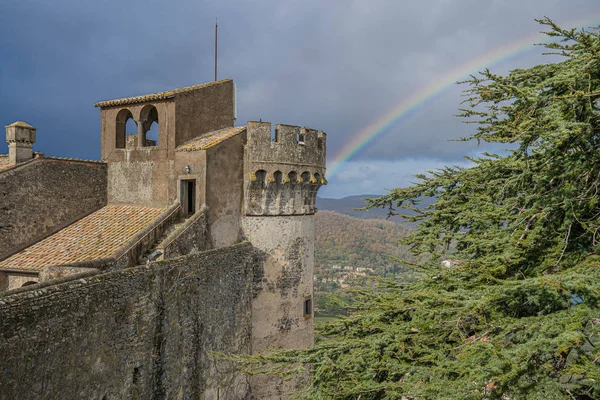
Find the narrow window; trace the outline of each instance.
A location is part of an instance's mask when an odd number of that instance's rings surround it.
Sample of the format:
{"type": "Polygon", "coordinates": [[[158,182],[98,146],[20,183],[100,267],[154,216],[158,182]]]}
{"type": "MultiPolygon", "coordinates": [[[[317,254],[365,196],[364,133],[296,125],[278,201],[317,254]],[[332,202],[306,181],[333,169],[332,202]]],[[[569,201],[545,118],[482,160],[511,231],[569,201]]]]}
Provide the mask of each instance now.
{"type": "Polygon", "coordinates": [[[304,301],[304,316],[305,320],[307,320],[311,318],[312,314],[312,297],[307,297],[304,301]]]}

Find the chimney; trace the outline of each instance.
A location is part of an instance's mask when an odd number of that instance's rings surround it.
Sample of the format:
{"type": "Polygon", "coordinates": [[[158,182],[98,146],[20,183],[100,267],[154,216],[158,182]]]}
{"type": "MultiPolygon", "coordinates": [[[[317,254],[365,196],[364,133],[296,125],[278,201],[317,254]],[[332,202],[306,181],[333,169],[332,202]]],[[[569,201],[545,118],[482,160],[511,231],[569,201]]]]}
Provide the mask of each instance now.
{"type": "Polygon", "coordinates": [[[6,140],[9,144],[9,164],[14,165],[29,160],[33,158],[33,144],[36,140],[36,128],[33,127],[26,123],[21,121],[18,121],[5,127],[6,129],[6,140]]]}

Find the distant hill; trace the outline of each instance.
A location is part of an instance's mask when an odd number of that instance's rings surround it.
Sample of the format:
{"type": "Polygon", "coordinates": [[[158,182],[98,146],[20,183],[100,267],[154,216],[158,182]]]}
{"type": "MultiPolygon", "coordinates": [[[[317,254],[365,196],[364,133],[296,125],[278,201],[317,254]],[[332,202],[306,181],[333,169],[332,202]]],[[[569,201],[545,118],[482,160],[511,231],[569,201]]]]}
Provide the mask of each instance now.
{"type": "Polygon", "coordinates": [[[317,264],[324,267],[334,265],[349,265],[355,267],[370,267],[378,270],[379,274],[385,270],[393,268],[398,269],[399,265],[388,257],[389,254],[399,258],[412,259],[405,247],[398,244],[398,239],[410,232],[410,228],[392,222],[379,219],[363,219],[354,217],[336,212],[321,209],[316,215],[316,229],[315,260],[317,264]]]}
{"type": "Polygon", "coordinates": [[[325,198],[317,197],[316,206],[318,210],[323,210],[334,211],[343,214],[350,215],[357,218],[372,219],[385,219],[387,216],[387,210],[383,209],[372,209],[365,211],[353,210],[357,208],[365,207],[366,203],[362,198],[375,198],[381,195],[366,194],[364,195],[358,195],[350,196],[339,199],[325,198]]]}
{"type": "MultiPolygon", "coordinates": [[[[356,208],[360,208],[366,206],[366,201],[360,199],[369,198],[375,198],[382,195],[365,194],[363,195],[358,195],[350,196],[339,199],[325,198],[317,197],[316,206],[318,210],[325,210],[332,211],[362,219],[386,219],[388,216],[388,209],[376,208],[366,210],[356,210],[356,208]]],[[[399,217],[395,216],[388,220],[404,225],[413,226],[409,222],[399,217]]],[[[432,199],[427,199],[422,202],[422,207],[432,203],[432,199]]],[[[411,213],[405,210],[407,214],[411,213]]]]}

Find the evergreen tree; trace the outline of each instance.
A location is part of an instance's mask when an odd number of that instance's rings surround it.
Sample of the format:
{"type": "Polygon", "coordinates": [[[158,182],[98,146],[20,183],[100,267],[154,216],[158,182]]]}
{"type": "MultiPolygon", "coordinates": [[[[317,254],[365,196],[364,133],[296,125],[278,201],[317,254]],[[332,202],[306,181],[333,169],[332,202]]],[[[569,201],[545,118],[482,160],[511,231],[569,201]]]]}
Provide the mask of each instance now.
{"type": "Polygon", "coordinates": [[[559,62],[511,71],[507,76],[498,76],[487,70],[462,83],[469,86],[460,116],[477,125],[476,133],[463,139],[507,144],[510,149],[502,155],[488,154],[472,159],[472,168],[447,167],[418,176],[420,182],[411,187],[396,189],[379,198],[369,200],[369,207],[389,207],[391,213],[402,213],[403,208],[418,212],[405,218],[420,223],[414,233],[401,239],[417,255],[430,254],[430,263],[422,268],[423,279],[401,284],[383,282],[375,291],[356,291],[359,298],[354,316],[328,325],[321,331],[325,339],[308,350],[281,351],[244,361],[253,372],[291,373],[310,365],[311,383],[299,396],[315,399],[476,399],[600,399],[600,143],[600,28],[564,30],[547,18],[539,21],[556,41],[545,45],[552,53],[565,57],[559,62]],[[458,264],[448,268],[440,266],[440,259],[451,249],[458,264]],[[419,201],[430,196],[436,199],[431,206],[420,208],[419,201]]]}

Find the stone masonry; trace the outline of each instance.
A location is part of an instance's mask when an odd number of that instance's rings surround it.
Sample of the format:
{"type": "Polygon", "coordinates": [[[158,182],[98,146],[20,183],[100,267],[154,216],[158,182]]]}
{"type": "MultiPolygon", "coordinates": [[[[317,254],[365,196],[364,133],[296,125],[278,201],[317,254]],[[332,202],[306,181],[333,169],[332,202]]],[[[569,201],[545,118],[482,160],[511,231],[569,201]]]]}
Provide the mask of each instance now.
{"type": "Polygon", "coordinates": [[[100,113],[101,161],[52,158],[33,152],[37,129],[21,121],[6,127],[9,155],[0,155],[0,352],[0,399],[61,399],[66,398],[121,399],[282,399],[294,383],[283,384],[273,376],[248,377],[212,353],[260,353],[271,347],[300,348],[314,344],[313,321],[314,218],[316,194],[326,182],[326,134],[315,129],[277,124],[272,135],[270,122],[251,122],[235,127],[235,84],[229,79],[157,93],[98,102],[100,113]],[[157,127],[158,138],[147,137],[157,127]],[[132,120],[137,129],[127,131],[132,120]]]}

